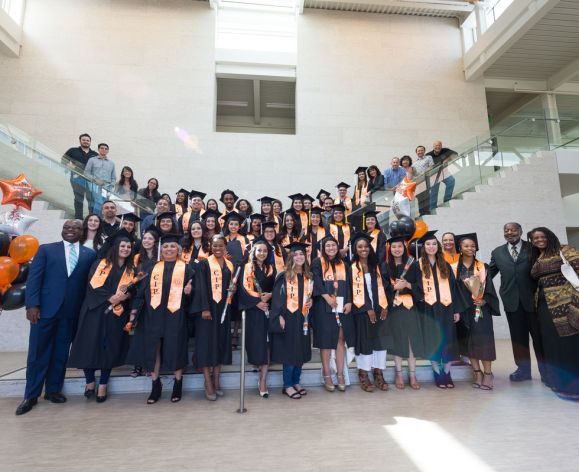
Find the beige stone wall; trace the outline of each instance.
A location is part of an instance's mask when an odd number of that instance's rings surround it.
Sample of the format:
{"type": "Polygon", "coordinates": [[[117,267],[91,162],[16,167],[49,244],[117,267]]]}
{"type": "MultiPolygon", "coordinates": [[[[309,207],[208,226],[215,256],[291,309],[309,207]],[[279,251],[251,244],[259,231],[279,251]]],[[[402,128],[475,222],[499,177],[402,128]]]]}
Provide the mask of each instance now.
{"type": "Polygon", "coordinates": [[[363,14],[307,10],[298,20],[299,35],[296,110],[297,132],[296,136],[214,133],[214,12],[207,3],[184,0],[161,1],[131,0],[29,0],[26,12],[24,46],[19,60],[0,55],[0,120],[19,127],[59,152],[75,144],[78,133],[88,131],[96,142],[109,142],[111,158],[120,166],[131,165],[140,185],[153,176],[159,178],[162,191],[173,192],[182,186],[207,191],[214,197],[224,187],[234,188],[240,196],[255,198],[263,194],[286,195],[298,191],[316,192],[321,187],[330,187],[340,180],[353,180],[353,170],[360,164],[376,164],[384,169],[391,156],[411,152],[418,143],[429,145],[436,136],[452,147],[488,130],[483,83],[466,83],[462,75],[460,36],[456,20],[393,15],[363,14]],[[192,152],[174,135],[175,126],[185,129],[198,142],[201,153],[192,152]]]}

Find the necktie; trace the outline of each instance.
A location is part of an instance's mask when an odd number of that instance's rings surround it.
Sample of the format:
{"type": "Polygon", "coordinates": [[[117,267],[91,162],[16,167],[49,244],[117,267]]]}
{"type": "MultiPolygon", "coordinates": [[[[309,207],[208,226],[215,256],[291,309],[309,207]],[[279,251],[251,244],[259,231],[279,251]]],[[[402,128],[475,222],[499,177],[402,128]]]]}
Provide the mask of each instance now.
{"type": "Polygon", "coordinates": [[[78,260],[78,256],[75,244],[71,243],[70,242],[69,259],[69,276],[73,272],[77,264],[78,260]]]}
{"type": "Polygon", "coordinates": [[[518,257],[518,252],[516,246],[512,246],[511,254],[514,261],[516,261],[518,257]]]}

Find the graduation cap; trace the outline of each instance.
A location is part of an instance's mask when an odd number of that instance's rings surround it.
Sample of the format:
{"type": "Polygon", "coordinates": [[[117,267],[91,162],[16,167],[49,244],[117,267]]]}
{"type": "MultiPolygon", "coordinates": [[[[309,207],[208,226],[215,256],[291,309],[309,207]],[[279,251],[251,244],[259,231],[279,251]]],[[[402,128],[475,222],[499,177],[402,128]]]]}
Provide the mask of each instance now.
{"type": "Polygon", "coordinates": [[[306,201],[306,200],[312,202],[312,203],[316,201],[316,199],[315,199],[306,193],[307,194],[303,194],[303,200],[306,201]]]}
{"type": "Polygon", "coordinates": [[[238,221],[239,223],[243,222],[245,218],[242,215],[235,211],[232,211],[227,214],[224,217],[225,222],[228,223],[232,220],[234,221],[238,221]]]}
{"type": "Polygon", "coordinates": [[[139,216],[134,213],[130,212],[132,213],[128,213],[121,215],[120,220],[120,222],[121,226],[124,220],[129,221],[136,223],[142,221],[142,220],[139,216]]]}
{"type": "Polygon", "coordinates": [[[263,215],[259,213],[254,213],[250,215],[250,220],[252,221],[256,220],[260,220],[262,222],[264,221],[266,217],[263,215]]]}
{"type": "Polygon", "coordinates": [[[358,174],[363,172],[365,173],[368,168],[368,167],[361,166],[359,167],[355,170],[355,174],[358,174]]]}
{"type": "Polygon", "coordinates": [[[263,231],[268,228],[273,228],[275,231],[277,224],[275,221],[268,221],[263,223],[262,224],[262,231],[263,231]]]}
{"type": "Polygon", "coordinates": [[[407,242],[407,238],[402,236],[395,236],[387,239],[387,243],[390,244],[391,244],[395,242],[401,242],[405,243],[407,242]]]}
{"type": "Polygon", "coordinates": [[[295,241],[283,247],[288,250],[294,252],[300,250],[304,252],[305,254],[307,247],[311,245],[309,244],[297,241],[295,241]]]}
{"type": "Polygon", "coordinates": [[[193,190],[192,189],[189,193],[190,198],[199,198],[202,200],[204,200],[207,194],[199,191],[193,190]]]}
{"type": "Polygon", "coordinates": [[[265,196],[257,200],[258,201],[259,201],[263,204],[272,204],[275,199],[271,197],[265,196]]]}
{"type": "Polygon", "coordinates": [[[160,243],[161,245],[165,243],[177,243],[179,244],[182,237],[181,235],[173,233],[167,233],[169,234],[162,235],[160,239],[160,243]]]}
{"type": "Polygon", "coordinates": [[[102,253],[106,254],[111,248],[113,248],[116,243],[124,240],[129,241],[132,245],[134,242],[134,237],[129,232],[124,229],[120,229],[115,232],[106,238],[102,248],[102,253]]]}
{"type": "Polygon", "coordinates": [[[201,219],[204,220],[205,220],[210,217],[215,217],[213,218],[218,219],[221,215],[221,213],[212,209],[208,209],[201,215],[201,219]]]}
{"type": "Polygon", "coordinates": [[[300,193],[296,193],[296,194],[289,195],[288,198],[292,200],[292,202],[296,200],[298,200],[303,201],[304,197],[305,196],[300,193]]]}
{"type": "Polygon", "coordinates": [[[228,195],[232,195],[234,199],[234,201],[237,201],[239,198],[235,193],[233,190],[227,189],[221,192],[220,200],[223,204],[224,202],[224,196],[230,194],[228,195]]]}
{"type": "Polygon", "coordinates": [[[437,230],[428,230],[417,242],[420,244],[424,244],[426,241],[436,239],[435,232],[436,234],[437,230]]]}
{"type": "Polygon", "coordinates": [[[356,232],[355,234],[351,236],[350,243],[352,248],[355,247],[355,244],[358,240],[363,239],[367,241],[370,244],[373,239],[373,237],[368,234],[364,232],[356,232]]]}
{"type": "Polygon", "coordinates": [[[332,193],[328,191],[321,188],[316,197],[319,201],[321,199],[321,195],[324,194],[328,196],[328,198],[331,194],[332,193]]]}
{"type": "Polygon", "coordinates": [[[286,215],[290,214],[296,221],[300,221],[301,222],[300,216],[293,208],[289,208],[291,209],[286,210],[283,215],[283,219],[285,220],[286,215]]]}
{"type": "Polygon", "coordinates": [[[162,219],[173,219],[173,218],[176,214],[176,213],[172,211],[167,211],[169,212],[164,212],[157,215],[156,217],[157,221],[160,221],[162,219]]]}
{"type": "Polygon", "coordinates": [[[316,214],[320,215],[325,211],[320,207],[312,207],[311,210],[308,210],[312,213],[310,214],[316,214]]]}
{"type": "Polygon", "coordinates": [[[381,212],[377,211],[374,211],[374,210],[372,211],[368,211],[363,214],[364,218],[377,218],[377,215],[381,212]]]}
{"type": "Polygon", "coordinates": [[[346,188],[346,189],[350,188],[350,185],[344,182],[341,182],[335,186],[339,189],[342,188],[346,188]]]}
{"type": "Polygon", "coordinates": [[[346,211],[346,207],[343,204],[339,203],[337,204],[332,205],[332,209],[335,211],[339,211],[344,212],[346,211]]]}
{"type": "Polygon", "coordinates": [[[163,234],[159,229],[158,227],[154,225],[150,225],[144,232],[143,234],[148,232],[152,234],[155,238],[158,241],[162,235],[163,234]]]}
{"type": "Polygon", "coordinates": [[[182,188],[177,191],[176,195],[180,195],[178,194],[183,193],[185,195],[186,199],[189,198],[190,192],[182,188]]]}
{"type": "Polygon", "coordinates": [[[455,238],[455,244],[457,252],[460,252],[460,245],[461,241],[466,240],[471,240],[475,243],[476,251],[479,251],[478,239],[476,233],[465,233],[467,234],[456,235],[455,238]]]}

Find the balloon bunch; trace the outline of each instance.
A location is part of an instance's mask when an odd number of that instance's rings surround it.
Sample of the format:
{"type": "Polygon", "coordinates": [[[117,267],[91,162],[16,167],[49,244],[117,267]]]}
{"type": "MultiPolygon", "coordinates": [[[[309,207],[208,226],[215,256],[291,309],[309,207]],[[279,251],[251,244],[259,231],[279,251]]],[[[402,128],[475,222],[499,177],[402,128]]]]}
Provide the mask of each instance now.
{"type": "Polygon", "coordinates": [[[418,259],[420,247],[419,239],[427,233],[428,227],[426,223],[421,220],[415,221],[410,217],[403,215],[389,225],[390,238],[402,238],[409,242],[409,253],[418,259]]]}
{"type": "Polygon", "coordinates": [[[21,213],[20,206],[30,210],[34,198],[41,193],[38,189],[33,187],[27,180],[23,173],[16,178],[9,180],[0,180],[0,188],[3,194],[2,204],[15,204],[15,209],[0,215],[0,310],[15,310],[24,306],[25,302],[26,283],[31,260],[39,249],[39,242],[34,236],[22,234],[38,219],[21,213]]]}

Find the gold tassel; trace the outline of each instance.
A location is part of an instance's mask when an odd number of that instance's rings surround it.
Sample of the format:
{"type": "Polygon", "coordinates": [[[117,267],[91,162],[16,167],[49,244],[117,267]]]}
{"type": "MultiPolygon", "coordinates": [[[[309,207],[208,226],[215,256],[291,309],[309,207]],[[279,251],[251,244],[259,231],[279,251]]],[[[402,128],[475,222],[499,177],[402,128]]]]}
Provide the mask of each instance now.
{"type": "Polygon", "coordinates": [[[362,231],[365,231],[366,229],[365,223],[366,219],[366,217],[364,213],[362,220],[362,231]]]}

